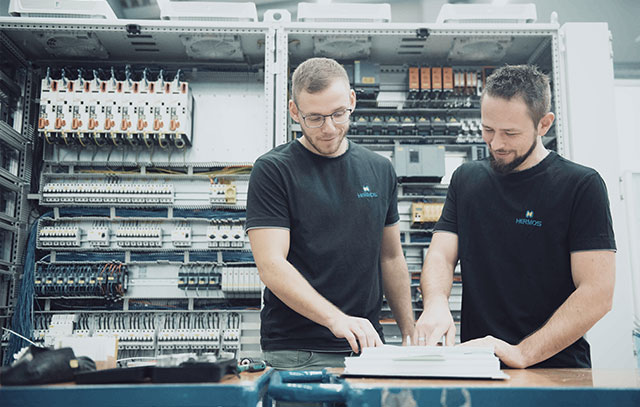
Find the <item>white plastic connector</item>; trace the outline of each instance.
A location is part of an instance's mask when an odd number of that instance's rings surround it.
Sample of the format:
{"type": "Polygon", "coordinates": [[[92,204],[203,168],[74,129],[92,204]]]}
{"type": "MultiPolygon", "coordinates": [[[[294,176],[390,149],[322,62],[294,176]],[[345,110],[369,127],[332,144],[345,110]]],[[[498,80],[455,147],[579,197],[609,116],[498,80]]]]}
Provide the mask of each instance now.
{"type": "Polygon", "coordinates": [[[191,227],[186,226],[178,227],[172,231],[172,242],[175,247],[190,247],[192,244],[192,231],[191,227]]]}
{"type": "Polygon", "coordinates": [[[108,247],[110,242],[110,229],[105,226],[98,226],[100,227],[95,227],[89,231],[87,235],[87,239],[90,245],[94,247],[108,247]]]}
{"type": "Polygon", "coordinates": [[[210,193],[209,200],[211,204],[215,205],[236,204],[237,200],[237,189],[235,185],[229,184],[211,184],[210,189],[210,193]]]}

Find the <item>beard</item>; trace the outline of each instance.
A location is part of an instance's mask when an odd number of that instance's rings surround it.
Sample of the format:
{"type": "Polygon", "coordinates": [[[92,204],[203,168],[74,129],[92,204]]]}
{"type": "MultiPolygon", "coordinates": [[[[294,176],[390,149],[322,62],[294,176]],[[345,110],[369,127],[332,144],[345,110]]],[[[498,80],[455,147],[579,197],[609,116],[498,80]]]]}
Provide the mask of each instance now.
{"type": "MultiPolygon", "coordinates": [[[[303,125],[301,128],[302,132],[306,140],[315,150],[319,155],[326,156],[331,156],[335,154],[340,148],[345,138],[349,128],[349,122],[347,122],[345,127],[341,129],[335,129],[340,131],[337,137],[337,143],[334,148],[332,145],[328,148],[322,148],[314,142],[314,140],[307,132],[303,125]]],[[[331,120],[328,117],[327,120],[331,120]]]]}
{"type": "Polygon", "coordinates": [[[511,173],[527,159],[533,152],[537,144],[537,130],[534,135],[533,143],[526,153],[520,156],[516,156],[511,162],[502,162],[498,160],[494,157],[493,151],[489,145],[490,154],[489,159],[491,167],[497,172],[501,174],[507,174],[511,173]]]}

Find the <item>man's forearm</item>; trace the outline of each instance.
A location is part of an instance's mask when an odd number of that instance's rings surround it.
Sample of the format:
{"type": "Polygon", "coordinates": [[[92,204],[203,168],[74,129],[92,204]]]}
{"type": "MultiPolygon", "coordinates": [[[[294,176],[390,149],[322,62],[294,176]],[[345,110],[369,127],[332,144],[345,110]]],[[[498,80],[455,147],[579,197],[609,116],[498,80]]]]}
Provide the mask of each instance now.
{"type": "Polygon", "coordinates": [[[410,278],[404,257],[398,256],[381,262],[384,292],[395,319],[402,333],[403,338],[412,334],[415,321],[412,307],[410,283],[410,278]]]}
{"type": "Polygon", "coordinates": [[[305,317],[325,327],[329,327],[332,321],[339,316],[344,315],[342,311],[316,291],[294,266],[285,259],[269,261],[267,264],[258,264],[261,279],[268,288],[282,301],[290,308],[305,317]]]}
{"type": "Polygon", "coordinates": [[[524,367],[532,366],[551,357],[569,346],[581,337],[600,319],[609,311],[611,306],[610,295],[598,287],[589,287],[585,286],[576,289],[541,328],[521,341],[516,347],[521,352],[524,367]]]}
{"type": "Polygon", "coordinates": [[[420,283],[422,292],[423,300],[425,307],[430,300],[435,299],[448,299],[452,287],[454,271],[452,267],[443,257],[438,254],[432,254],[428,253],[425,260],[425,266],[422,271],[420,283]]]}

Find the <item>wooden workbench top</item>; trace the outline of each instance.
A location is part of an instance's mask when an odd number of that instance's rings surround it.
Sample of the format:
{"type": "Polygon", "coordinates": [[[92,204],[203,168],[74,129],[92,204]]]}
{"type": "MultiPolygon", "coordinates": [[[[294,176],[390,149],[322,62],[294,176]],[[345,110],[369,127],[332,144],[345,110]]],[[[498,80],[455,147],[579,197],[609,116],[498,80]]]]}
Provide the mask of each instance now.
{"type": "MultiPolygon", "coordinates": [[[[511,378],[504,380],[465,379],[395,378],[369,378],[347,377],[346,379],[350,386],[355,388],[377,386],[408,387],[497,387],[506,388],[541,387],[562,387],[573,388],[577,387],[598,388],[640,388],[640,373],[635,369],[624,370],[594,369],[503,369],[511,378]]],[[[332,373],[340,375],[344,369],[327,369],[332,373]]]]}

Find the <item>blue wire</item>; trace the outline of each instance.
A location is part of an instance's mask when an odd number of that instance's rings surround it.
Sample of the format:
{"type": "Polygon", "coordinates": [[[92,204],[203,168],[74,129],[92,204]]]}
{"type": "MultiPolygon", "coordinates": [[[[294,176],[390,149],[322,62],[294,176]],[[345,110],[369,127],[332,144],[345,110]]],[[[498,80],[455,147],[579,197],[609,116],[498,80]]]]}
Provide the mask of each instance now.
{"type": "Polygon", "coordinates": [[[116,216],[121,217],[164,217],[166,218],[168,214],[168,210],[165,208],[158,209],[147,209],[143,210],[137,209],[116,209],[116,216]]]}
{"type": "MultiPolygon", "coordinates": [[[[38,220],[42,218],[53,218],[53,211],[48,211],[32,224],[28,239],[22,279],[14,313],[11,322],[12,330],[28,338],[33,339],[33,323],[35,256],[38,220]]],[[[174,217],[183,218],[230,219],[238,220],[246,217],[246,211],[203,210],[174,209],[174,217]]],[[[57,261],[124,261],[124,253],[57,253],[57,261]]],[[[110,217],[110,208],[60,208],[59,213],[61,217],[110,217]]],[[[121,209],[116,211],[117,216],[124,217],[166,217],[168,213],[165,208],[144,210],[134,209],[121,209]]],[[[183,261],[183,255],[172,253],[132,253],[132,261],[140,256],[140,260],[158,260],[183,261]]],[[[9,339],[9,343],[3,364],[11,363],[13,354],[17,353],[23,347],[29,345],[26,341],[12,334],[9,339]]],[[[252,253],[224,251],[223,256],[223,262],[254,262],[252,253]]],[[[200,254],[192,253],[192,261],[211,261],[213,256],[210,252],[200,254]]]]}
{"type": "Polygon", "coordinates": [[[75,262],[79,261],[96,262],[110,262],[114,261],[123,262],[125,261],[125,252],[111,252],[103,253],[97,252],[93,253],[77,252],[58,252],[56,255],[56,262],[75,262]]]}
{"type": "Polygon", "coordinates": [[[200,210],[174,209],[173,214],[174,218],[196,218],[219,219],[241,219],[246,218],[246,211],[212,210],[210,209],[200,210]]]}
{"type": "Polygon", "coordinates": [[[227,263],[232,262],[255,262],[252,252],[225,251],[223,254],[223,262],[227,263]]]}
{"type": "MultiPolygon", "coordinates": [[[[32,226],[29,234],[22,278],[19,293],[11,323],[11,329],[29,339],[33,339],[33,305],[35,288],[34,284],[35,262],[35,252],[37,233],[37,220],[32,226]]],[[[29,346],[29,343],[15,335],[11,335],[5,357],[4,364],[11,363],[13,355],[25,346],[29,346]]]]}

